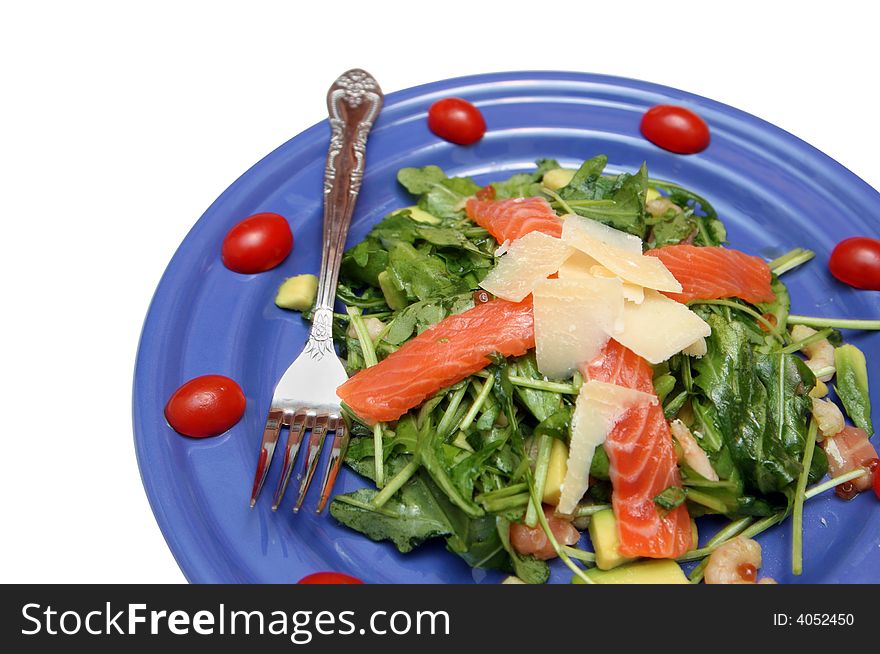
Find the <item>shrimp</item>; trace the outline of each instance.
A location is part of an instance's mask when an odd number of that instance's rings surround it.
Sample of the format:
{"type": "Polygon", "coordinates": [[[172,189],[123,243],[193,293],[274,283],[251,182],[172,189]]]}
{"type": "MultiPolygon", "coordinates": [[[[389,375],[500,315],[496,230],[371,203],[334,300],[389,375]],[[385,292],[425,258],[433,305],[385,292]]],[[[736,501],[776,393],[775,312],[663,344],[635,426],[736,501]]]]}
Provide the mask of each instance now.
{"type": "MultiPolygon", "coordinates": [[[[824,440],[822,445],[827,457],[830,475],[834,477],[869,465],[872,460],[878,457],[878,453],[868,439],[867,433],[859,428],[848,426],[835,435],[824,440]]],[[[843,485],[849,487],[850,491],[858,492],[868,490],[871,486],[871,475],[866,474],[843,485]]],[[[845,499],[852,499],[851,495],[845,499]]]]}
{"type": "Polygon", "coordinates": [[[707,566],[705,570],[705,584],[755,584],[757,579],[757,571],[760,567],[762,562],[761,545],[755,541],[741,536],[737,536],[718,547],[709,557],[707,566]]]}
{"type": "Polygon", "coordinates": [[[670,423],[670,427],[672,434],[683,450],[684,460],[692,469],[707,479],[713,481],[718,481],[719,477],[713,468],[705,451],[701,448],[689,429],[681,420],[677,419],[670,423]]]}
{"type": "MultiPolygon", "coordinates": [[[[812,343],[800,349],[807,357],[806,365],[815,373],[823,369],[835,367],[834,348],[826,338],[822,340],[812,343]]],[[[797,342],[807,338],[818,332],[812,328],[802,325],[795,325],[791,331],[791,337],[793,341],[797,342]]],[[[828,381],[833,377],[833,372],[817,378],[824,383],[828,381]]]]}
{"type": "MultiPolygon", "coordinates": [[[[384,330],[387,324],[376,318],[370,317],[364,317],[364,323],[367,329],[367,331],[371,339],[375,341],[384,330]]],[[[347,330],[347,335],[352,338],[357,338],[357,334],[352,323],[347,330]]]]}
{"type": "Polygon", "coordinates": [[[842,413],[838,406],[833,402],[829,400],[819,399],[812,397],[812,413],[817,422],[820,441],[837,434],[843,430],[845,426],[845,421],[842,413]]]}
{"type": "MultiPolygon", "coordinates": [[[[522,523],[514,522],[510,526],[509,537],[512,548],[521,554],[531,555],[540,560],[547,560],[557,557],[556,552],[546,535],[541,525],[531,528],[522,523]]],[[[554,508],[544,505],[544,513],[552,534],[560,545],[572,545],[578,542],[580,534],[568,521],[555,515],[554,508]]]]}

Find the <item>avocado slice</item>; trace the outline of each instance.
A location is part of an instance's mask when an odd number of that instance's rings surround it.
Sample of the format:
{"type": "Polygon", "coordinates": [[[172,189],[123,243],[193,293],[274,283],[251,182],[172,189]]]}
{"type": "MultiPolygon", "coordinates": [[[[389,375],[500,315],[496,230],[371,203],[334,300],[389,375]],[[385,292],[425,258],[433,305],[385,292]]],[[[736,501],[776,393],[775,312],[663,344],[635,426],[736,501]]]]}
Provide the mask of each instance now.
{"type": "Polygon", "coordinates": [[[554,438],[552,444],[546,479],[544,484],[542,501],[547,504],[554,506],[558,505],[561,494],[561,488],[567,469],[568,449],[564,442],[554,438]]]}
{"type": "MultiPolygon", "coordinates": [[[[654,559],[634,562],[618,567],[613,570],[602,570],[593,568],[586,571],[586,575],[598,584],[689,584],[688,580],[680,566],[674,561],[670,559],[654,559]]],[[[583,580],[576,576],[571,581],[576,584],[585,584],[583,580]]]]}
{"type": "Polygon", "coordinates": [[[400,310],[404,308],[409,304],[405,293],[395,285],[389,272],[386,270],[379,273],[378,278],[379,284],[387,304],[393,310],[400,310]]]}
{"type": "Polygon", "coordinates": [[[542,185],[549,189],[555,191],[568,185],[571,181],[577,171],[569,169],[562,169],[560,168],[547,171],[542,178],[542,185]]]}
{"type": "Polygon", "coordinates": [[[416,206],[411,206],[404,209],[410,212],[410,216],[414,221],[433,225],[437,225],[441,223],[441,219],[426,211],[416,206]]]}
{"type": "Polygon", "coordinates": [[[588,529],[596,556],[596,564],[600,570],[609,570],[632,560],[620,554],[619,549],[619,538],[616,520],[612,509],[606,509],[592,516],[588,529]]]}
{"type": "Polygon", "coordinates": [[[275,299],[275,303],[278,307],[291,310],[306,311],[312,308],[316,299],[318,280],[316,276],[311,274],[303,274],[288,278],[279,286],[275,299]]]}

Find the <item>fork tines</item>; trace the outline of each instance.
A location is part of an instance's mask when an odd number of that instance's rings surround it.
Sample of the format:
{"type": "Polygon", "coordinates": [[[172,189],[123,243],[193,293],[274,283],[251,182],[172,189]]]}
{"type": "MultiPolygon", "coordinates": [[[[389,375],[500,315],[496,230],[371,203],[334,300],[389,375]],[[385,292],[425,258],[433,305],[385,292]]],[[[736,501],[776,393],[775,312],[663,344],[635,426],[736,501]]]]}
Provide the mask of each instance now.
{"type": "Polygon", "coordinates": [[[315,512],[320,513],[328,500],[340,468],[348,441],[348,433],[344,419],[340,415],[323,413],[310,409],[300,409],[291,413],[278,409],[271,409],[267,417],[250,503],[253,508],[265,482],[282,428],[289,427],[289,434],[286,445],[281,475],[273,497],[272,510],[278,510],[286,490],[305,434],[310,431],[307,456],[297,498],[293,509],[294,513],[299,511],[313,479],[327,434],[334,434],[330,460],[322,481],[320,499],[315,512]]]}

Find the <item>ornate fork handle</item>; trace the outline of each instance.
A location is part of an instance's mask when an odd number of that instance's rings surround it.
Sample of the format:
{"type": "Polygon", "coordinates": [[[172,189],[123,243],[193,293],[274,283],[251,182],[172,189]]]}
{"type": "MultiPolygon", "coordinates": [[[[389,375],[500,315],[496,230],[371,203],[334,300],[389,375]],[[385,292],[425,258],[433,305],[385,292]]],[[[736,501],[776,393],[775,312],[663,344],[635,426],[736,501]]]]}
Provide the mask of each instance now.
{"type": "Polygon", "coordinates": [[[316,305],[308,343],[306,349],[314,359],[333,353],[332,328],[332,316],[339,271],[349,226],[363,176],[367,137],[382,106],[384,97],[379,85],[369,73],[360,69],[352,69],[341,75],[331,87],[327,96],[331,137],[324,177],[324,206],[322,256],[316,305]]]}

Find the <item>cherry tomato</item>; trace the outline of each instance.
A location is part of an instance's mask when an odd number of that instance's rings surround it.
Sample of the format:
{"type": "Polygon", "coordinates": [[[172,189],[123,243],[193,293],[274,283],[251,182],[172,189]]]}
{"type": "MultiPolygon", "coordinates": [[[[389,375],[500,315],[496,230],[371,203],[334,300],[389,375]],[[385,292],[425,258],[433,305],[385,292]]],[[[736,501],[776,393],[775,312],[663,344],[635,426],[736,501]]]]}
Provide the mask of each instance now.
{"type": "Polygon", "coordinates": [[[319,572],[304,576],[297,584],[325,584],[348,585],[355,585],[364,584],[363,581],[357,578],[343,573],[331,572],[319,572]]]}
{"type": "Polygon", "coordinates": [[[190,380],[177,389],[168,402],[165,408],[165,416],[170,426],[182,435],[198,438],[213,436],[223,433],[236,424],[245,413],[246,399],[239,385],[227,377],[219,375],[204,375],[190,380]]]}
{"type": "Polygon", "coordinates": [[[878,498],[880,498],[880,459],[874,458],[865,463],[865,467],[872,473],[872,483],[874,491],[878,498]]]}
{"type": "Polygon", "coordinates": [[[880,290],[880,240],[866,237],[853,237],[842,240],[834,249],[829,260],[829,269],[833,276],[842,282],[857,288],[871,290],[880,290]]]}
{"type": "Polygon", "coordinates": [[[430,130],[440,137],[451,142],[462,145],[470,145],[481,139],[486,131],[486,124],[482,114],[473,104],[460,98],[450,97],[438,101],[432,104],[428,113],[428,125],[430,130]]]}
{"type": "Polygon", "coordinates": [[[873,478],[873,489],[879,500],[880,498],[880,465],[874,469],[873,478]]]}
{"type": "Polygon", "coordinates": [[[231,270],[245,274],[264,272],[275,267],[285,259],[293,247],[293,235],[285,218],[275,213],[257,213],[241,221],[230,229],[223,241],[221,254],[224,265],[231,270]]]}
{"type": "Polygon", "coordinates": [[[709,128],[703,119],[693,112],[682,107],[671,105],[657,105],[648,110],[641,119],[640,130],[644,137],[659,147],[680,154],[692,154],[700,152],[708,147],[710,140],[709,128]]]}

